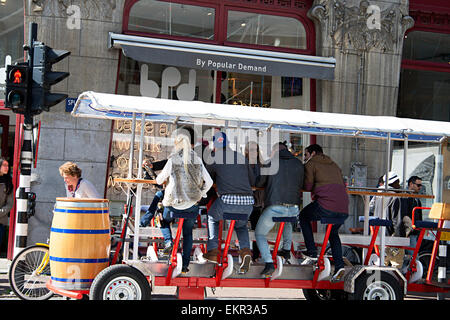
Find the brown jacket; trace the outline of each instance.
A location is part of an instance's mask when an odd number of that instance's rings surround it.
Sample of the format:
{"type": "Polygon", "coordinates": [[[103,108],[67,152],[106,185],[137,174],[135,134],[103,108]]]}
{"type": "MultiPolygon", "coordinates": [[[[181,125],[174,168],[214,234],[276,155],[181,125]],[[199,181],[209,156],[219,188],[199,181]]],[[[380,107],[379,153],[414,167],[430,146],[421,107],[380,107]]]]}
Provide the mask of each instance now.
{"type": "Polygon", "coordinates": [[[329,157],[323,154],[315,154],[305,165],[305,172],[303,189],[307,191],[312,191],[312,198],[317,201],[323,208],[334,212],[343,213],[348,213],[348,197],[341,170],[335,162],[329,157]]]}

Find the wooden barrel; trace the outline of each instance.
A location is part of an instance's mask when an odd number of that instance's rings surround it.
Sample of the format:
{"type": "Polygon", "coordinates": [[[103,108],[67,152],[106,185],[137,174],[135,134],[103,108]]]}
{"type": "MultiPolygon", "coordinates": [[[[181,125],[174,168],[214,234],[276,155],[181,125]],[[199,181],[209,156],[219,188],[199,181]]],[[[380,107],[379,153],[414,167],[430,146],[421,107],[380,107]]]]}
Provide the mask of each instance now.
{"type": "Polygon", "coordinates": [[[109,265],[110,243],[109,202],[107,199],[67,198],[56,198],[56,202],[53,213],[54,213],[50,236],[50,249],[49,247],[51,278],[53,286],[61,289],[74,290],[84,290],[89,289],[95,276],[101,271],[109,265]]]}

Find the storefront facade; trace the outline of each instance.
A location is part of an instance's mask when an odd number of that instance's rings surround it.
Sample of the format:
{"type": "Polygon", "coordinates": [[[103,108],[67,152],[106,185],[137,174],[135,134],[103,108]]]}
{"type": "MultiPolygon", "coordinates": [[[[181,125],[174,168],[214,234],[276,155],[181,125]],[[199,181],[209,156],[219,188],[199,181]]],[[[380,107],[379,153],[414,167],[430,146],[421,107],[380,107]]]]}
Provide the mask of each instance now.
{"type": "MultiPolygon", "coordinates": [[[[69,6],[62,1],[54,0],[46,2],[25,1],[25,23],[38,22],[38,39],[55,48],[71,51],[71,56],[57,68],[72,75],[54,90],[75,98],[83,90],[184,100],[196,100],[223,104],[232,111],[233,105],[249,105],[258,108],[292,108],[317,111],[375,115],[395,115],[416,118],[450,121],[449,105],[444,94],[449,72],[447,61],[425,61],[417,55],[424,53],[419,48],[424,39],[432,39],[427,52],[439,52],[444,59],[449,40],[449,22],[450,6],[443,1],[402,1],[254,0],[192,0],[158,1],[149,0],[75,1],[69,6]],[[331,76],[326,69],[327,56],[336,59],[331,76]],[[285,68],[289,59],[295,61],[296,68],[285,68]],[[422,84],[425,75],[427,84],[432,86],[424,90],[422,84]],[[310,68],[311,59],[321,67],[310,68]],[[420,95],[420,100],[411,90],[412,85],[420,95]],[[262,56],[269,63],[261,63],[262,56]],[[429,102],[427,108],[420,107],[429,102]]],[[[29,220],[29,242],[45,241],[48,236],[55,196],[64,196],[64,186],[57,169],[65,161],[77,161],[83,170],[83,176],[91,181],[111,202],[112,216],[119,216],[125,197],[119,185],[113,183],[113,178],[126,176],[128,171],[131,123],[118,121],[113,122],[73,119],[65,102],[35,118],[41,121],[41,133],[38,160],[31,189],[38,195],[36,215],[29,220]]],[[[382,143],[352,139],[299,136],[287,136],[298,156],[312,139],[323,145],[325,151],[341,166],[343,173],[351,181],[354,167],[366,168],[366,185],[375,185],[378,178],[385,170],[385,163],[373,155],[385,154],[385,147],[382,143]]],[[[145,125],[144,156],[156,160],[166,158],[170,151],[162,141],[169,138],[174,126],[149,123],[145,125]]],[[[356,225],[358,199],[353,199],[349,227],[356,225]]],[[[153,190],[147,187],[143,203],[152,200],[153,190]]],[[[14,235],[10,232],[9,248],[14,235]]]]}

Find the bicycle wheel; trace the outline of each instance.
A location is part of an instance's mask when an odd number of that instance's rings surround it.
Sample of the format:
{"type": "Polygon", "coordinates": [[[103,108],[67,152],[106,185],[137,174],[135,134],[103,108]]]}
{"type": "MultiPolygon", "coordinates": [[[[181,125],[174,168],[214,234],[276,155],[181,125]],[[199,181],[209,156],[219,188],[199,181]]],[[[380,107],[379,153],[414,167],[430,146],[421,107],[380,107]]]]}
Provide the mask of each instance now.
{"type": "Polygon", "coordinates": [[[33,245],[22,250],[12,261],[9,272],[9,280],[11,288],[18,297],[24,300],[47,300],[54,294],[45,286],[50,277],[49,248],[43,245],[33,245]]]}

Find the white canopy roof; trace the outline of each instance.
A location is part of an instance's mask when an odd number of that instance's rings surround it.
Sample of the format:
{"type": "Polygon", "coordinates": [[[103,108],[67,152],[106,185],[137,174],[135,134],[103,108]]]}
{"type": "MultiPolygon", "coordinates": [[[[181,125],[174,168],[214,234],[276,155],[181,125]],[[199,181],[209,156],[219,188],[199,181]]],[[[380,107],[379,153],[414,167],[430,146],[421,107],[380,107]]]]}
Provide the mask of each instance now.
{"type": "Polygon", "coordinates": [[[392,140],[403,140],[407,134],[409,141],[438,142],[442,139],[450,136],[450,122],[422,120],[384,116],[372,116],[317,112],[306,111],[294,109],[259,108],[253,107],[207,103],[198,101],[184,101],[135,96],[99,93],[89,91],[81,93],[78,98],[72,113],[73,116],[116,120],[121,119],[131,119],[134,112],[138,120],[144,112],[147,121],[162,122],[176,122],[181,124],[192,123],[200,123],[204,125],[222,127],[235,127],[260,129],[273,128],[285,131],[322,135],[355,136],[366,138],[386,139],[390,132],[392,140]]]}

